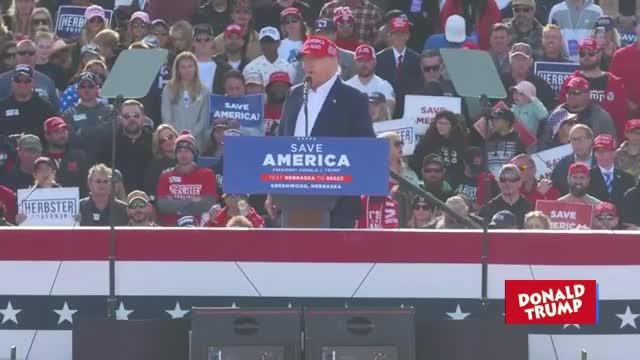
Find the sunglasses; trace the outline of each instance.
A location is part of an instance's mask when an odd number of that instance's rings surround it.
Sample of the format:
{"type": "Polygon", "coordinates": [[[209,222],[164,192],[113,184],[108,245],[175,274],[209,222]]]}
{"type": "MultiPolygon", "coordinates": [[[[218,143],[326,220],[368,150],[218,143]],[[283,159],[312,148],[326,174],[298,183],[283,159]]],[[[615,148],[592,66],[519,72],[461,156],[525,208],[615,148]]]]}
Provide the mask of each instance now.
{"type": "Polygon", "coordinates": [[[423,66],[422,68],[424,72],[435,72],[440,70],[441,66],[442,65],[435,65],[431,66],[423,66]]]}
{"type": "Polygon", "coordinates": [[[288,17],[290,18],[286,18],[283,20],[283,24],[289,24],[298,23],[299,21],[300,20],[296,17],[288,17]]]}
{"type": "Polygon", "coordinates": [[[599,52],[597,51],[580,51],[579,54],[580,57],[592,57],[596,56],[599,52]]]}
{"type": "Polygon", "coordinates": [[[36,51],[17,51],[16,54],[20,56],[34,56],[36,53],[36,51]]]}
{"type": "Polygon", "coordinates": [[[429,206],[427,205],[417,205],[413,207],[413,210],[425,210],[423,211],[429,210],[429,206]]]}
{"type": "Polygon", "coordinates": [[[31,22],[34,25],[48,25],[48,23],[49,23],[47,19],[32,19],[31,22]]]}
{"type": "Polygon", "coordinates": [[[519,181],[520,181],[520,177],[502,177],[499,179],[500,183],[515,183],[519,181]]]}
{"type": "Polygon", "coordinates": [[[445,170],[441,168],[424,168],[423,167],[422,172],[427,173],[441,173],[445,170]]]}
{"type": "Polygon", "coordinates": [[[146,28],[148,25],[146,23],[142,22],[134,22],[130,24],[131,27],[136,28],[146,28]]]}
{"type": "Polygon", "coordinates": [[[19,84],[28,84],[32,83],[32,79],[28,78],[17,78],[13,79],[13,82],[19,84]]]}
{"type": "Polygon", "coordinates": [[[141,115],[137,113],[127,113],[122,115],[123,118],[128,120],[129,119],[133,118],[134,119],[140,119],[141,117],[141,115]]]}
{"type": "Polygon", "coordinates": [[[528,13],[532,11],[532,8],[528,7],[515,6],[517,7],[513,7],[514,14],[515,13],[528,13]]]}
{"type": "Polygon", "coordinates": [[[195,38],[195,41],[198,43],[204,43],[208,42],[212,40],[211,37],[206,37],[202,38],[195,38]]]}
{"type": "Polygon", "coordinates": [[[159,138],[159,144],[161,144],[161,145],[167,142],[172,141],[175,139],[175,135],[171,134],[163,138],[159,138]]]}
{"type": "Polygon", "coordinates": [[[396,147],[401,148],[404,146],[404,142],[402,141],[396,141],[392,144],[396,147]]]}
{"type": "Polygon", "coordinates": [[[142,209],[146,208],[148,204],[143,200],[136,200],[131,203],[128,206],[129,209],[142,209]]]}
{"type": "Polygon", "coordinates": [[[567,92],[568,95],[574,96],[578,96],[584,94],[585,92],[580,90],[576,90],[572,89],[567,92]]]}
{"type": "Polygon", "coordinates": [[[88,20],[89,23],[104,23],[104,19],[102,17],[96,16],[88,20]]]}
{"type": "Polygon", "coordinates": [[[87,85],[81,85],[77,87],[80,89],[94,89],[97,87],[93,84],[89,84],[87,85]]]}
{"type": "Polygon", "coordinates": [[[522,165],[518,166],[518,169],[522,172],[524,172],[528,170],[529,169],[529,165],[522,165]]]}
{"type": "Polygon", "coordinates": [[[612,215],[599,215],[595,217],[599,220],[612,221],[615,217],[612,215]]]}

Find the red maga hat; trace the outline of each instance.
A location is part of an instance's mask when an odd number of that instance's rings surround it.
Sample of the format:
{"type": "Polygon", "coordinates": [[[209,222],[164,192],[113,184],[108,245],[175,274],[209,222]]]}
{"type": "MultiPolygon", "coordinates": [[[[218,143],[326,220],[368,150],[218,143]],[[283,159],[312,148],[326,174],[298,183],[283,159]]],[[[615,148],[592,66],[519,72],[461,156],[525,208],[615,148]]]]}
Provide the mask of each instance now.
{"type": "Polygon", "coordinates": [[[616,148],[616,144],[615,140],[613,136],[609,134],[601,134],[597,136],[596,136],[594,140],[593,147],[594,150],[599,149],[603,149],[611,151],[614,151],[616,148]]]}
{"type": "Polygon", "coordinates": [[[66,123],[62,118],[58,117],[51,117],[45,121],[44,126],[45,133],[49,134],[50,133],[57,130],[63,128],[67,128],[68,130],[68,126],[66,123]]]}
{"type": "Polygon", "coordinates": [[[583,50],[584,49],[590,51],[597,51],[598,49],[598,45],[596,41],[594,39],[590,38],[586,38],[580,43],[579,50],[583,50]]]}
{"type": "Polygon", "coordinates": [[[236,24],[230,24],[228,25],[227,25],[224,31],[224,34],[227,35],[234,34],[241,35],[243,34],[243,30],[242,27],[236,24]]]}
{"type": "Polygon", "coordinates": [[[283,71],[277,71],[270,74],[267,85],[269,85],[276,82],[282,82],[291,85],[290,77],[288,73],[283,71]]]}
{"type": "Polygon", "coordinates": [[[358,46],[355,50],[355,59],[356,61],[360,60],[364,60],[367,61],[375,59],[375,51],[373,47],[369,45],[365,44],[363,44],[358,46]]]}
{"type": "Polygon", "coordinates": [[[299,9],[295,7],[289,7],[281,11],[280,15],[281,19],[283,19],[287,16],[293,16],[300,17],[301,15],[301,13],[299,9]]]}
{"type": "Polygon", "coordinates": [[[597,216],[608,213],[609,214],[613,215],[614,217],[618,217],[618,215],[616,207],[614,204],[607,202],[602,202],[598,205],[597,205],[594,211],[594,215],[597,216]]]}
{"type": "Polygon", "coordinates": [[[569,89],[575,89],[579,90],[583,92],[586,92],[590,90],[590,86],[588,81],[582,77],[577,76],[570,79],[569,81],[568,86],[569,89]]]}
{"type": "Polygon", "coordinates": [[[337,57],[337,47],[335,43],[329,39],[325,37],[319,36],[310,36],[305,42],[301,51],[300,55],[304,56],[321,57],[337,57]]]}
{"type": "Polygon", "coordinates": [[[390,20],[390,31],[393,32],[395,31],[408,32],[410,31],[410,27],[408,19],[405,17],[396,17],[390,20]]]}
{"type": "Polygon", "coordinates": [[[584,163],[580,162],[576,162],[571,165],[568,172],[569,176],[580,174],[586,175],[588,176],[590,175],[590,171],[588,166],[584,163]]]}
{"type": "Polygon", "coordinates": [[[640,119],[630,119],[632,120],[628,120],[625,124],[625,132],[634,131],[632,130],[640,129],[640,119]]]}

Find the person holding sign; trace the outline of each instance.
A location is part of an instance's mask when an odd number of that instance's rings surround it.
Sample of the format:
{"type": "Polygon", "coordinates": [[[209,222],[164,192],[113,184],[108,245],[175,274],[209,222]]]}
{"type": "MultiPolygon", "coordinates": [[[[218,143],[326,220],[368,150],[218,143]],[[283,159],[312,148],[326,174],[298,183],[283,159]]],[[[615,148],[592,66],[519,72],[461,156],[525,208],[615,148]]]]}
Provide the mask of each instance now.
{"type": "MultiPolygon", "coordinates": [[[[283,136],[344,137],[376,137],[368,108],[368,101],[366,96],[355,88],[345,84],[339,78],[338,51],[334,42],[326,38],[318,36],[311,36],[306,40],[301,53],[304,71],[309,80],[308,107],[308,118],[306,118],[303,103],[304,85],[299,85],[292,87],[284,106],[278,134],[283,136]]],[[[360,197],[344,197],[339,199],[331,213],[331,227],[336,228],[354,228],[356,219],[360,216],[360,197]]]]}
{"type": "Polygon", "coordinates": [[[549,179],[536,180],[535,176],[537,171],[535,162],[530,155],[525,154],[521,154],[512,159],[510,162],[518,167],[521,173],[522,183],[521,193],[523,197],[532,204],[535,204],[537,200],[555,200],[560,197],[559,191],[555,188],[549,179]]]}
{"type": "Polygon", "coordinates": [[[569,188],[569,194],[566,195],[559,198],[558,201],[565,202],[574,202],[590,204],[595,206],[599,205],[601,201],[587,193],[591,179],[591,176],[589,168],[585,163],[579,162],[575,162],[569,167],[567,181],[569,188]]]}
{"type": "Polygon", "coordinates": [[[563,36],[560,27],[554,24],[548,24],[543,28],[542,39],[543,55],[535,59],[541,62],[564,63],[569,63],[572,61],[566,57],[563,52],[563,36]]]}
{"type": "MultiPolygon", "coordinates": [[[[29,189],[42,189],[57,188],[62,187],[55,181],[57,167],[55,163],[51,158],[45,157],[40,157],[33,163],[33,171],[34,185],[29,189]]],[[[28,217],[23,213],[18,213],[16,216],[16,224],[22,224],[28,217]]]]}
{"type": "Polygon", "coordinates": [[[597,166],[594,166],[590,171],[591,181],[587,192],[601,201],[605,201],[610,202],[617,206],[621,204],[623,196],[627,190],[634,186],[634,181],[632,176],[626,172],[616,167],[614,163],[616,146],[616,142],[612,135],[605,134],[597,135],[594,141],[593,148],[597,166]]]}

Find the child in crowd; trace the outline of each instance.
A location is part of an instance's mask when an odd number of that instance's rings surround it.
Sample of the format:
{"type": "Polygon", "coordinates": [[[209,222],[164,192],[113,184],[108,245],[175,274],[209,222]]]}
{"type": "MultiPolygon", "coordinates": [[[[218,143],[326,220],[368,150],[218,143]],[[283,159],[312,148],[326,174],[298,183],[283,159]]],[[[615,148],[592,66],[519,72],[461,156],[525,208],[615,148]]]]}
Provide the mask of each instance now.
{"type": "Polygon", "coordinates": [[[536,97],[536,88],[530,81],[521,81],[515,86],[511,87],[514,103],[511,108],[516,118],[520,119],[525,126],[535,135],[538,133],[540,123],[545,120],[549,114],[542,102],[536,97]]]}
{"type": "Polygon", "coordinates": [[[525,148],[517,132],[514,130],[515,116],[512,111],[502,109],[493,113],[490,120],[492,124],[493,133],[489,137],[487,141],[486,146],[488,157],[488,167],[492,174],[497,177],[499,172],[503,165],[507,163],[512,158],[520,154],[525,153],[525,148]]]}

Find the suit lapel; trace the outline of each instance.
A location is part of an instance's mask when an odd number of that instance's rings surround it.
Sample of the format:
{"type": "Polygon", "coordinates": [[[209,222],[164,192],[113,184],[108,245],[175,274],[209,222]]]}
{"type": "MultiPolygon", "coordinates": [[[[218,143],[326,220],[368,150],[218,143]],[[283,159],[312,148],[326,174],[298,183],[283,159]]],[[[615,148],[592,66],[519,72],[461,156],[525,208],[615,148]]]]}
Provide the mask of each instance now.
{"type": "Polygon", "coordinates": [[[301,109],[303,101],[302,86],[295,90],[298,91],[294,94],[292,93],[287,99],[287,101],[291,100],[290,108],[292,111],[285,112],[288,116],[285,123],[286,127],[284,131],[285,136],[294,136],[298,115],[301,109]]]}
{"type": "Polygon", "coordinates": [[[336,118],[333,113],[334,113],[334,109],[337,102],[337,96],[338,88],[343,84],[339,76],[334,83],[329,91],[320,111],[317,117],[313,127],[311,130],[311,135],[316,136],[322,136],[325,128],[329,128],[332,121],[336,118]]]}

